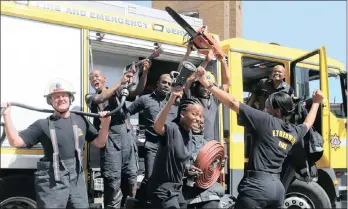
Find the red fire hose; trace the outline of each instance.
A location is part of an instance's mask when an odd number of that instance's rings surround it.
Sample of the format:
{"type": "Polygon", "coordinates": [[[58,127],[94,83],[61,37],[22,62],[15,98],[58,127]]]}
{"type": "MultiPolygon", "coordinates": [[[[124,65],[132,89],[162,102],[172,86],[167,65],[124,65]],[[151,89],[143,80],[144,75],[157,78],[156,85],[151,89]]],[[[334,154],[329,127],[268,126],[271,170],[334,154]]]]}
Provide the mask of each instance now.
{"type": "Polygon", "coordinates": [[[222,168],[222,161],[223,161],[225,157],[225,153],[224,148],[221,143],[215,140],[211,140],[211,141],[201,148],[201,149],[194,164],[194,166],[201,169],[203,173],[197,177],[196,182],[197,187],[201,188],[206,189],[212,186],[218,179],[220,175],[220,172],[222,168]]]}

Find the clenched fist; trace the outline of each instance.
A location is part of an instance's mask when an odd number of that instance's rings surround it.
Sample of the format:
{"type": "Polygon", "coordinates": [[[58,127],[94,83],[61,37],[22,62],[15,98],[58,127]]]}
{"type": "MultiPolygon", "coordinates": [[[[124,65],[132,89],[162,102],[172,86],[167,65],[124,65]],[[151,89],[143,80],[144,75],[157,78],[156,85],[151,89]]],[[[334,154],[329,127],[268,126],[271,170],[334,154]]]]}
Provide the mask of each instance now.
{"type": "Polygon", "coordinates": [[[147,59],[146,59],[143,64],[144,65],[144,69],[142,70],[147,71],[151,66],[151,62],[147,59]]]}
{"type": "Polygon", "coordinates": [[[323,92],[322,94],[321,90],[314,90],[313,93],[312,97],[313,103],[321,103],[324,97],[323,96],[323,92]]]}

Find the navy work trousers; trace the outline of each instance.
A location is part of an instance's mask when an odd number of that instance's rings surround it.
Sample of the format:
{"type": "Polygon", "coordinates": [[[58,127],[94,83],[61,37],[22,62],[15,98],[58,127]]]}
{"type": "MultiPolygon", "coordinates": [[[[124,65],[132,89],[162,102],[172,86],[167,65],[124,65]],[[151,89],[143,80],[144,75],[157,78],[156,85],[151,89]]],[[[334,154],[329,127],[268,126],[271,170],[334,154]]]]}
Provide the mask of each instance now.
{"type": "Polygon", "coordinates": [[[101,169],[104,180],[104,208],[120,208],[121,206],[122,196],[133,196],[132,191],[134,193],[136,184],[138,167],[137,150],[133,132],[132,131],[128,131],[125,124],[120,125],[115,125],[110,128],[109,134],[109,138],[104,148],[101,149],[101,169]]]}
{"type": "MultiPolygon", "coordinates": [[[[199,188],[195,186],[193,187],[185,185],[184,185],[183,189],[183,193],[184,197],[187,202],[189,209],[198,205],[203,207],[205,205],[212,205],[216,204],[216,201],[219,205],[220,200],[224,195],[225,191],[221,184],[217,182],[210,187],[206,189],[199,188]],[[212,202],[211,204],[209,203],[212,202]]],[[[211,207],[214,208],[218,208],[216,207],[211,207]]]]}
{"type": "Polygon", "coordinates": [[[150,177],[152,173],[155,159],[158,148],[158,143],[153,142],[149,141],[146,141],[144,146],[145,150],[145,160],[144,158],[145,164],[145,176],[144,178],[147,182],[150,177]]]}
{"type": "Polygon", "coordinates": [[[210,209],[216,209],[220,208],[220,201],[218,200],[212,200],[212,201],[197,203],[188,205],[188,208],[195,208],[210,209]]]}
{"type": "MultiPolygon", "coordinates": [[[[187,204],[182,194],[182,184],[172,183],[173,182],[168,182],[154,187],[154,189],[149,189],[150,194],[149,195],[151,203],[153,208],[166,208],[170,209],[183,208],[187,208],[187,204]]],[[[148,186],[153,188],[153,185],[148,186]]]]}
{"type": "Polygon", "coordinates": [[[247,171],[246,175],[239,184],[238,189],[239,194],[234,208],[236,209],[255,208],[282,208],[285,196],[285,190],[280,180],[279,179],[279,175],[272,174],[264,172],[258,171],[247,171]]]}
{"type": "Polygon", "coordinates": [[[145,163],[145,174],[144,178],[141,183],[140,188],[137,195],[137,199],[138,199],[141,201],[146,201],[147,199],[148,181],[152,173],[155,159],[158,147],[158,143],[157,143],[150,141],[146,141],[144,146],[145,150],[144,165],[145,163]]]}
{"type": "Polygon", "coordinates": [[[58,181],[55,180],[53,170],[53,162],[49,161],[44,161],[40,160],[37,164],[37,170],[35,174],[36,200],[37,204],[37,208],[88,208],[89,206],[86,186],[84,173],[82,168],[80,173],[77,172],[77,168],[78,162],[77,158],[73,158],[65,160],[59,160],[59,172],[60,180],[58,181]]]}

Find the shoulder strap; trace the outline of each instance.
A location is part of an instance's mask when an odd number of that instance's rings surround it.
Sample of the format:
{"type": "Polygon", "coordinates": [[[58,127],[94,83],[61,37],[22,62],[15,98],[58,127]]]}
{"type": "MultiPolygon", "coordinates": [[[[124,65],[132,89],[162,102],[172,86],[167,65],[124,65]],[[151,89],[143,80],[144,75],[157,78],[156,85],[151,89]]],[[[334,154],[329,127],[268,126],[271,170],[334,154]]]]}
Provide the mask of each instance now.
{"type": "Polygon", "coordinates": [[[81,171],[82,167],[81,151],[79,141],[79,129],[77,125],[77,115],[73,113],[71,113],[71,117],[70,117],[72,122],[74,135],[75,149],[75,150],[77,154],[79,164],[78,169],[79,167],[79,172],[81,171]]]}
{"type": "Polygon", "coordinates": [[[52,115],[48,117],[49,129],[51,141],[53,149],[53,160],[54,176],[56,181],[58,181],[60,180],[59,171],[59,151],[57,139],[56,134],[55,127],[53,119],[54,115],[52,115]]]}

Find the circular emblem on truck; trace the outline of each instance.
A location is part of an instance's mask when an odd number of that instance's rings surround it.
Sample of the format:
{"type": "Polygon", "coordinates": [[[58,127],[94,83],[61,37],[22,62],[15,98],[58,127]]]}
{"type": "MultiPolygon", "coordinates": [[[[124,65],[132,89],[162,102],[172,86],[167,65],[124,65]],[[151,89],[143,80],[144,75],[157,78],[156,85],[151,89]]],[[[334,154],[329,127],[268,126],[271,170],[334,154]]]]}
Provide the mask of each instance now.
{"type": "Polygon", "coordinates": [[[337,134],[335,132],[335,134],[331,136],[331,140],[330,141],[332,148],[336,151],[340,146],[341,142],[337,134]]]}

